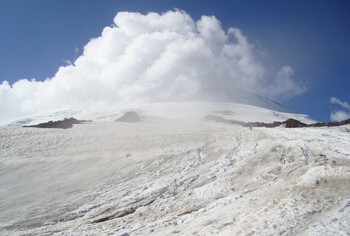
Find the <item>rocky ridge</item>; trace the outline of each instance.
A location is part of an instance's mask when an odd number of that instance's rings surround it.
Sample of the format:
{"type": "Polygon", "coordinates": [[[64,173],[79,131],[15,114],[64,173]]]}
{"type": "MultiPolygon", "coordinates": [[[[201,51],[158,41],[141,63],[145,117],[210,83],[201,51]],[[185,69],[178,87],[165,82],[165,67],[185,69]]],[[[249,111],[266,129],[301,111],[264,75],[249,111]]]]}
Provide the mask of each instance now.
{"type": "Polygon", "coordinates": [[[70,118],[66,118],[62,120],[56,121],[49,121],[44,123],[40,123],[36,125],[32,125],[24,126],[22,127],[27,127],[44,128],[52,128],[67,129],[72,128],[74,124],[79,124],[88,122],[90,121],[82,120],[78,120],[72,117],[70,118]]]}
{"type": "Polygon", "coordinates": [[[350,124],[350,119],[345,120],[340,122],[330,122],[326,123],[320,122],[312,124],[306,124],[299,121],[291,118],[285,121],[281,122],[266,123],[260,122],[245,122],[227,119],[224,118],[219,116],[213,115],[209,115],[204,118],[204,119],[210,121],[214,121],[222,123],[232,124],[239,125],[245,127],[263,127],[272,128],[284,125],[284,127],[289,128],[310,127],[332,127],[345,125],[350,124]]]}

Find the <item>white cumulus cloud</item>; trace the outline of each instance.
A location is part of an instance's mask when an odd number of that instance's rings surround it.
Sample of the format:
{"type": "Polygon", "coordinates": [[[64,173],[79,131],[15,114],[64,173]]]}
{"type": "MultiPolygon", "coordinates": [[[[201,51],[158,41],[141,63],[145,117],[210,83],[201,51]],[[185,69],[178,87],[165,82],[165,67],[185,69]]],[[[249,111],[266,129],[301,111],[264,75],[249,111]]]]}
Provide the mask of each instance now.
{"type": "Polygon", "coordinates": [[[190,100],[222,98],[226,95],[234,93],[234,89],[238,88],[272,98],[290,97],[304,92],[305,88],[293,79],[293,70],[289,66],[285,66],[273,76],[258,58],[254,47],[238,28],[230,28],[226,31],[222,28],[219,20],[213,16],[203,16],[197,22],[183,11],[175,10],[163,14],[151,13],[145,15],[129,12],[119,12],[114,19],[114,25],[104,28],[100,37],[91,40],[83,49],[83,54],[70,64],[59,68],[55,76],[42,82],[24,79],[18,81],[11,85],[7,81],[0,83],[0,121],[50,109],[57,109],[100,104],[109,104],[142,101],[147,102],[179,100],[190,100]]]}
{"type": "Polygon", "coordinates": [[[350,106],[347,102],[343,102],[339,99],[331,96],[330,103],[333,104],[339,105],[342,110],[340,110],[332,111],[331,115],[330,116],[331,121],[342,121],[348,119],[350,119],[350,106]]]}

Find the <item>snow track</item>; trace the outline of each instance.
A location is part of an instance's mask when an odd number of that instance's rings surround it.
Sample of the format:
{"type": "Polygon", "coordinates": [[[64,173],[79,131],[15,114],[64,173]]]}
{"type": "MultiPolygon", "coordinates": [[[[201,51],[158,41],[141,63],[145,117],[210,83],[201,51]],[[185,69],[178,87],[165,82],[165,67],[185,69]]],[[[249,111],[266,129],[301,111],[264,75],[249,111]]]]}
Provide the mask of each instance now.
{"type": "Polygon", "coordinates": [[[169,235],[173,234],[188,235],[293,235],[297,234],[314,235],[348,235],[350,231],[350,127],[285,129],[249,128],[223,124],[195,122],[182,122],[147,118],[144,122],[134,124],[110,122],[102,122],[77,125],[68,130],[0,127],[0,235],[42,234],[75,235],[169,235]]]}

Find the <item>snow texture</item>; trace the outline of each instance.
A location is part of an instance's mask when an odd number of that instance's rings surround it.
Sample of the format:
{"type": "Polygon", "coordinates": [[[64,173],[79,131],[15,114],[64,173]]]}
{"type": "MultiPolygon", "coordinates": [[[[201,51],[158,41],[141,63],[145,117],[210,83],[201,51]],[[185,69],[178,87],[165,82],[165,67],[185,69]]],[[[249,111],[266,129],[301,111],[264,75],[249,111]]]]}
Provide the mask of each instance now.
{"type": "MultiPolygon", "coordinates": [[[[142,114],[143,119],[137,123],[104,121],[80,124],[66,130],[11,127],[0,127],[0,235],[195,235],[350,235],[350,126],[327,128],[300,128],[296,129],[274,128],[244,128],[239,126],[200,121],[185,121],[173,120],[142,114]]],[[[225,115],[233,115],[223,105],[217,109],[225,115]]],[[[248,105],[241,109],[250,109],[248,105]]]]}

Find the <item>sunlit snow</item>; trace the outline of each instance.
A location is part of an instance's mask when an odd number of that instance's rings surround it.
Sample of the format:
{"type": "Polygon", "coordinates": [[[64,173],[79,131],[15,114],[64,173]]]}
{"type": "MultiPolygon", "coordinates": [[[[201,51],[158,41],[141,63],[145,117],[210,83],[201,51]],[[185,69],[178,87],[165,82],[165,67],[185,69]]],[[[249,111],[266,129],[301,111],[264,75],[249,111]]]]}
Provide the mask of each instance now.
{"type": "MultiPolygon", "coordinates": [[[[200,119],[172,119],[160,115],[165,106],[175,110],[182,104],[166,104],[139,107],[138,113],[144,118],[138,123],[113,122],[123,113],[105,109],[107,119],[76,125],[70,129],[44,129],[13,127],[0,127],[0,235],[49,235],[53,234],[76,235],[169,235],[173,234],[188,235],[209,235],[213,234],[228,235],[293,235],[297,234],[314,235],[346,235],[350,228],[350,126],[327,128],[250,128],[204,121],[200,119]]],[[[274,119],[280,116],[304,116],[296,114],[284,113],[246,105],[221,104],[211,107],[207,104],[204,109],[199,109],[204,113],[215,107],[214,111],[231,110],[236,113],[223,113],[247,119],[255,114],[255,118],[274,119]]],[[[95,118],[104,114],[102,107],[99,111],[91,109],[84,114],[88,118],[95,118]]],[[[54,116],[63,113],[57,113],[46,117],[46,121],[54,116]]],[[[83,111],[74,114],[84,116],[83,111]]],[[[184,114],[187,108],[183,103],[184,114]]]]}

